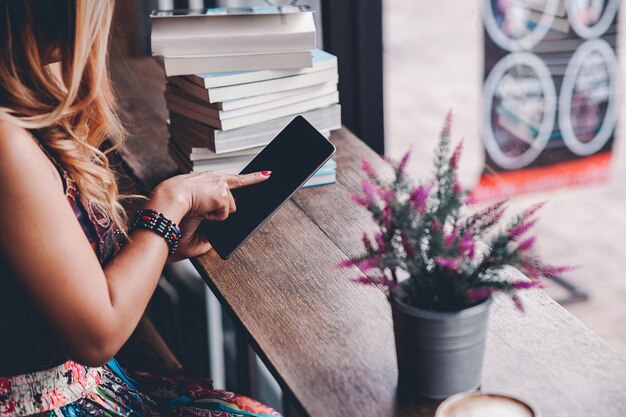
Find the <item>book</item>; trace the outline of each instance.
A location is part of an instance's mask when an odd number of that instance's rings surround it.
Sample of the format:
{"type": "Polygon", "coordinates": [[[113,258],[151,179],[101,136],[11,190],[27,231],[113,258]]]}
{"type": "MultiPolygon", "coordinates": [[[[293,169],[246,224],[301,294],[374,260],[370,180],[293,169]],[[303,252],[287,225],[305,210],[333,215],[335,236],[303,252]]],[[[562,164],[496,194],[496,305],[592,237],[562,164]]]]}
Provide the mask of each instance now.
{"type": "Polygon", "coordinates": [[[266,13],[234,14],[205,14],[169,15],[156,13],[151,16],[152,24],[151,43],[153,55],[174,56],[199,55],[213,55],[239,53],[272,52],[280,52],[306,50],[315,48],[316,40],[316,31],[313,16],[310,10],[294,13],[282,13],[270,14],[266,13]]]}
{"type": "Polygon", "coordinates": [[[333,172],[327,172],[324,174],[316,174],[307,181],[301,188],[307,188],[311,187],[331,184],[336,182],[336,174],[333,170],[333,172]]]}
{"type": "Polygon", "coordinates": [[[172,38],[190,38],[208,36],[262,35],[280,33],[296,33],[310,30],[313,22],[312,9],[307,6],[279,6],[277,7],[228,8],[213,8],[190,10],[157,10],[150,13],[151,27],[151,38],[155,39],[172,38]]]}
{"type": "Polygon", "coordinates": [[[275,79],[249,83],[220,87],[203,88],[183,77],[170,77],[168,80],[179,88],[199,99],[212,103],[221,102],[229,100],[239,99],[266,94],[292,90],[309,86],[331,82],[338,83],[338,72],[336,67],[325,70],[275,79]]]}
{"type": "Polygon", "coordinates": [[[257,35],[183,38],[152,39],[152,54],[166,56],[185,56],[239,54],[246,54],[276,52],[291,52],[315,49],[315,30],[311,34],[307,33],[287,35],[269,35],[257,36],[257,35]]]}
{"type": "Polygon", "coordinates": [[[237,109],[224,111],[209,106],[204,102],[187,93],[183,90],[169,83],[166,87],[165,97],[168,102],[176,103],[192,111],[203,114],[214,119],[225,120],[265,111],[309,100],[330,94],[337,91],[337,85],[331,82],[310,87],[304,93],[288,95],[275,100],[263,102],[258,104],[237,109]]]}
{"type": "Polygon", "coordinates": [[[172,112],[202,123],[223,131],[227,131],[290,115],[294,115],[334,104],[339,102],[339,94],[336,92],[312,99],[276,108],[244,115],[237,117],[222,120],[211,117],[203,113],[197,112],[179,104],[171,101],[167,101],[167,108],[172,112]]]}
{"type": "MultiPolygon", "coordinates": [[[[205,106],[225,111],[235,110],[259,104],[271,102],[302,94],[307,94],[318,89],[321,84],[317,84],[292,90],[277,92],[239,99],[230,100],[214,103],[207,103],[205,106]]],[[[331,84],[336,85],[336,83],[331,82],[331,84]]]]}
{"type": "MultiPolygon", "coordinates": [[[[170,146],[172,156],[178,164],[180,169],[184,172],[205,172],[210,170],[228,174],[237,174],[257,155],[252,155],[252,158],[248,159],[244,157],[228,158],[224,160],[218,160],[207,163],[199,163],[187,164],[177,152],[174,148],[170,146]]],[[[336,165],[335,161],[331,159],[312,176],[301,188],[305,188],[323,185],[331,184],[336,182],[336,165]]]]}
{"type": "Polygon", "coordinates": [[[331,171],[336,171],[337,165],[337,164],[335,160],[331,158],[315,173],[318,174],[324,174],[331,171]]]}
{"type": "Polygon", "coordinates": [[[224,157],[216,159],[195,161],[191,161],[185,158],[177,147],[170,142],[169,146],[170,152],[181,169],[181,170],[189,172],[201,172],[211,170],[229,174],[238,173],[257,155],[255,154],[234,156],[230,157],[224,157]]]}
{"type": "MultiPolygon", "coordinates": [[[[223,158],[213,160],[199,161],[195,161],[192,163],[185,163],[181,168],[189,167],[192,172],[201,172],[211,170],[229,174],[237,174],[243,170],[254,157],[256,157],[256,153],[252,155],[223,158]]],[[[337,166],[335,161],[331,159],[315,173],[318,175],[324,175],[334,173],[337,166]]],[[[173,147],[172,152],[177,152],[173,147]]]]}
{"type": "Polygon", "coordinates": [[[293,69],[312,66],[312,56],[309,50],[304,51],[265,53],[218,55],[196,56],[168,56],[162,57],[162,60],[165,72],[168,77],[183,75],[194,74],[203,71],[210,71],[214,72],[227,71],[264,70],[271,69],[275,70],[284,69],[293,69]]]}
{"type": "Polygon", "coordinates": [[[238,156],[255,155],[259,153],[265,146],[259,146],[261,147],[256,147],[228,153],[224,154],[217,154],[207,148],[193,148],[192,151],[187,153],[191,162],[198,161],[202,161],[213,160],[221,158],[225,156],[238,156]]]}
{"type": "Polygon", "coordinates": [[[268,80],[309,73],[337,67],[337,58],[333,55],[325,51],[318,49],[312,49],[312,66],[308,68],[303,68],[288,70],[239,71],[201,73],[184,76],[190,81],[204,88],[220,87],[268,80]]]}
{"type": "MultiPolygon", "coordinates": [[[[217,154],[231,152],[253,147],[263,146],[268,143],[293,120],[294,116],[288,116],[228,131],[218,130],[180,115],[172,114],[170,118],[170,135],[190,147],[207,147],[217,154]]],[[[327,107],[313,110],[300,114],[319,131],[331,131],[341,128],[341,107],[338,103],[327,107]]]]}
{"type": "MultiPolygon", "coordinates": [[[[187,157],[190,161],[215,159],[227,156],[237,156],[257,154],[266,146],[262,146],[244,149],[237,151],[217,154],[210,149],[205,147],[196,147],[190,146],[186,143],[178,141],[174,138],[172,138],[171,143],[176,146],[183,156],[187,157]]],[[[326,139],[330,139],[330,131],[323,131],[325,132],[320,132],[326,139]]]]}

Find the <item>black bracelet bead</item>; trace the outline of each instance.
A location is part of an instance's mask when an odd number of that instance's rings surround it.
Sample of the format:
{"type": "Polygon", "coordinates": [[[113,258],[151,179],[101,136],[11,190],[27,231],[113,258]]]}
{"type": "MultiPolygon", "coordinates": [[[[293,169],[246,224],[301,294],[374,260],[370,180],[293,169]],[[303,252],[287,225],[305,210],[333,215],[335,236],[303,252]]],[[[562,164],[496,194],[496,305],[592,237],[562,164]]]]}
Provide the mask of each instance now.
{"type": "Polygon", "coordinates": [[[164,238],[169,247],[169,254],[172,255],[178,247],[180,241],[181,235],[179,227],[161,213],[151,209],[145,209],[143,210],[137,210],[134,215],[129,228],[129,233],[136,229],[150,230],[164,238]]]}

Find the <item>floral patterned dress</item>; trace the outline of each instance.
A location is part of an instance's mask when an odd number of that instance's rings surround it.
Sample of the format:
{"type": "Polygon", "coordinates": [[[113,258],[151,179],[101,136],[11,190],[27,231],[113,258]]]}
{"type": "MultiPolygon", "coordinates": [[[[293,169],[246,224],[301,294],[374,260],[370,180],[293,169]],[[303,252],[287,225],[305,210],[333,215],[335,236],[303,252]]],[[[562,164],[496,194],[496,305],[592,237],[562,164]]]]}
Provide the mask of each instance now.
{"type": "MultiPolygon", "coordinates": [[[[77,417],[92,416],[112,417],[116,416],[151,417],[170,416],[183,417],[279,416],[275,410],[247,397],[213,389],[211,379],[191,379],[183,377],[170,378],[138,373],[132,378],[126,374],[114,359],[102,367],[93,368],[84,366],[70,360],[58,359],[60,352],[52,354],[58,364],[49,368],[16,376],[0,376],[0,417],[15,417],[28,415],[77,417]]],[[[111,217],[105,212],[92,208],[82,200],[75,184],[65,171],[59,168],[64,180],[66,195],[85,233],[104,266],[113,256],[118,248],[115,241],[111,217]]],[[[12,358],[0,357],[0,361],[11,361],[12,358]]]]}

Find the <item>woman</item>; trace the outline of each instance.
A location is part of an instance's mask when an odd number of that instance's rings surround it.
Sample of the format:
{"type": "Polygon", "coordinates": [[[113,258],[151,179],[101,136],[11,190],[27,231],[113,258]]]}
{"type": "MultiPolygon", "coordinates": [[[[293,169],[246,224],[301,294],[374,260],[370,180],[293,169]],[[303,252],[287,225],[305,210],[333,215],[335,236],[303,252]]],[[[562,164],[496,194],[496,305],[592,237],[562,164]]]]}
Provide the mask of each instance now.
{"type": "Polygon", "coordinates": [[[202,219],[223,220],[237,208],[229,189],[265,181],[270,172],[233,176],[208,173],[176,176],[158,185],[143,210],[136,214],[127,235],[128,222],[120,205],[116,181],[105,155],[98,149],[105,139],[118,144],[125,135],[115,112],[106,66],[107,41],[114,0],[0,0],[0,309],[0,415],[9,417],[36,414],[60,416],[164,415],[195,416],[230,415],[276,415],[272,409],[247,398],[213,390],[209,382],[154,377],[137,382],[127,377],[112,358],[129,337],[144,311],[166,262],[199,255],[211,248],[195,230],[202,219]]]}

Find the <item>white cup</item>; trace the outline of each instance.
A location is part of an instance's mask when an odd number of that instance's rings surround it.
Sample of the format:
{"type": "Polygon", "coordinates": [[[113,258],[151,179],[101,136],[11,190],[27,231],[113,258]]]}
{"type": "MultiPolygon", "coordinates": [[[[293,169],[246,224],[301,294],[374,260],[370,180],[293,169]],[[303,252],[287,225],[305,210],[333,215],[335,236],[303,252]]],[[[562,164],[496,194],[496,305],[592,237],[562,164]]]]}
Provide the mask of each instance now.
{"type": "Polygon", "coordinates": [[[462,393],[451,397],[446,400],[438,407],[435,417],[539,417],[539,415],[531,405],[519,399],[504,394],[479,392],[473,392],[469,393],[462,393]]]}

